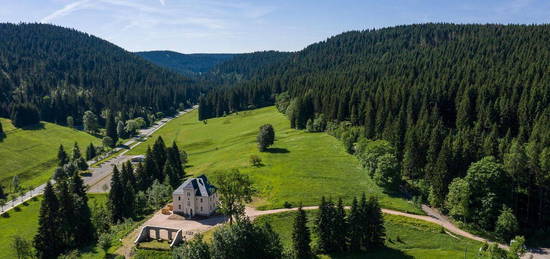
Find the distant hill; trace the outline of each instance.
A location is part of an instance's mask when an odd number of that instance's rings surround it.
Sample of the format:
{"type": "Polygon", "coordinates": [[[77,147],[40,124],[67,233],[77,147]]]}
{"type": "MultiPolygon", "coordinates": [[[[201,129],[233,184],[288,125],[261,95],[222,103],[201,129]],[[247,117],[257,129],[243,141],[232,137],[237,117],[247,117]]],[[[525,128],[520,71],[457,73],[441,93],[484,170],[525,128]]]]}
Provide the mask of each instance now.
{"type": "Polygon", "coordinates": [[[194,76],[202,74],[209,71],[213,67],[234,57],[237,54],[184,54],[172,51],[146,51],[142,52],[134,52],[139,56],[159,66],[167,68],[186,76],[194,76]]]}
{"type": "Polygon", "coordinates": [[[97,37],[71,29],[45,24],[16,24],[2,23],[0,29],[0,116],[9,118],[12,108],[19,104],[29,104],[38,108],[41,120],[65,125],[67,116],[74,116],[76,124],[81,123],[82,114],[88,109],[98,114],[107,109],[122,112],[124,117],[144,117],[157,111],[172,112],[181,105],[196,103],[203,89],[187,78],[181,75],[155,65],[115,45],[97,37]]]}

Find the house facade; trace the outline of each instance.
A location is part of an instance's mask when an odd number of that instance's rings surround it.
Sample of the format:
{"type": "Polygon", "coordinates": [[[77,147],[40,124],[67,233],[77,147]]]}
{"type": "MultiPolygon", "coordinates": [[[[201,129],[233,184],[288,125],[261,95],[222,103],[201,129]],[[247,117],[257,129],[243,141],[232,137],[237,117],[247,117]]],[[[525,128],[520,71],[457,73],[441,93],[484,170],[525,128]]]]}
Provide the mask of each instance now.
{"type": "Polygon", "coordinates": [[[206,217],[212,215],[218,207],[218,195],[214,186],[209,183],[207,178],[204,174],[198,177],[188,179],[173,192],[173,212],[176,214],[182,215],[186,217],[190,217],[201,216],[206,217]]]}

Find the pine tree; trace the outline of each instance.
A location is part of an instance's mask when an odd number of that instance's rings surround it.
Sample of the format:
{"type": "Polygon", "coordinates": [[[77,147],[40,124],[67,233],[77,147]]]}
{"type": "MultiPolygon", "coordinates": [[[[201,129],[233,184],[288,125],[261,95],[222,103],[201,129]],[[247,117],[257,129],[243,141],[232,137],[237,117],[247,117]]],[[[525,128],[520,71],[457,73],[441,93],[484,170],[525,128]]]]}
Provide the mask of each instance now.
{"type": "Polygon", "coordinates": [[[64,150],[64,149],[63,145],[60,145],[59,148],[57,156],[58,162],[58,166],[62,167],[63,166],[69,162],[69,159],[67,154],[64,150]]]}
{"type": "Polygon", "coordinates": [[[297,212],[294,223],[294,227],[292,235],[294,254],[296,258],[308,258],[312,256],[310,245],[311,239],[309,230],[307,226],[307,217],[305,212],[302,208],[302,205],[300,205],[297,212]]]}
{"type": "Polygon", "coordinates": [[[354,196],[352,203],[351,210],[350,208],[350,213],[348,216],[347,221],[350,227],[349,228],[348,237],[349,247],[351,251],[360,251],[361,242],[361,231],[360,224],[361,226],[360,217],[360,210],[358,204],[357,198],[354,196]]]}
{"type": "Polygon", "coordinates": [[[172,164],[172,165],[176,170],[181,177],[183,179],[185,175],[183,164],[185,163],[181,160],[181,153],[178,147],[174,141],[171,148],[167,148],[167,162],[172,164]]]}
{"type": "Polygon", "coordinates": [[[123,164],[121,175],[121,179],[122,183],[127,184],[128,184],[131,186],[135,186],[136,184],[136,177],[134,173],[134,169],[132,164],[131,161],[126,161],[128,162],[124,163],[123,164]]]}
{"type": "Polygon", "coordinates": [[[36,256],[39,258],[54,258],[62,252],[62,244],[60,243],[58,227],[59,227],[58,222],[60,218],[59,211],[59,204],[56,195],[50,182],[48,181],[44,190],[43,199],[41,203],[39,218],[38,222],[39,226],[37,234],[35,236],[33,241],[36,252],[36,256]]]}
{"type": "Polygon", "coordinates": [[[4,137],[5,133],[4,133],[2,124],[0,121],[0,140],[4,137]]]}
{"type": "Polygon", "coordinates": [[[0,199],[6,199],[6,195],[2,186],[1,184],[0,186],[0,199]]]}
{"type": "Polygon", "coordinates": [[[152,153],[152,158],[153,158],[156,165],[156,168],[159,169],[154,175],[155,175],[155,179],[159,179],[159,183],[164,181],[164,176],[162,173],[163,168],[164,170],[164,165],[166,161],[167,157],[166,147],[164,142],[161,136],[159,136],[155,142],[153,146],[152,153]]]}
{"type": "Polygon", "coordinates": [[[75,242],[77,247],[87,244],[95,239],[95,230],[91,220],[92,215],[90,209],[88,205],[88,197],[86,193],[86,188],[79,174],[75,172],[71,179],[71,193],[75,196],[74,199],[75,218],[78,219],[75,223],[74,228],[74,233],[76,238],[75,242]]]}
{"type": "Polygon", "coordinates": [[[444,142],[439,153],[437,161],[433,170],[429,175],[429,179],[431,184],[430,203],[432,206],[441,207],[446,196],[448,188],[449,180],[449,166],[451,157],[450,148],[450,139],[451,138],[447,137],[444,142]]]}
{"type": "Polygon", "coordinates": [[[370,213],[365,193],[363,193],[361,197],[359,208],[358,219],[359,225],[356,226],[361,236],[360,241],[360,247],[365,247],[365,248],[369,247],[369,241],[368,243],[369,238],[368,231],[369,227],[368,216],[370,213]]]}
{"type": "Polygon", "coordinates": [[[105,129],[106,127],[106,136],[110,137],[113,141],[113,147],[115,146],[118,140],[117,127],[114,116],[114,112],[110,111],[106,121],[105,129]]]}
{"type": "Polygon", "coordinates": [[[77,218],[75,208],[75,203],[73,195],[70,192],[69,187],[67,181],[61,181],[56,183],[57,194],[59,203],[59,216],[60,216],[57,227],[59,231],[59,237],[62,243],[62,249],[65,251],[75,246],[76,233],[74,232],[74,228],[77,223],[81,218],[77,218]]]}
{"type": "Polygon", "coordinates": [[[111,188],[109,194],[108,201],[109,207],[111,214],[111,220],[114,224],[121,222],[124,218],[125,212],[126,210],[124,202],[124,188],[121,182],[120,178],[120,174],[118,168],[114,165],[111,181],[111,188]]]}
{"type": "Polygon", "coordinates": [[[97,156],[96,151],[96,149],[92,142],[86,149],[86,159],[87,161],[91,160],[97,156]]]}
{"type": "Polygon", "coordinates": [[[145,159],[144,163],[145,175],[146,177],[143,179],[141,179],[145,185],[145,189],[147,189],[152,183],[155,179],[160,181],[159,182],[164,179],[162,169],[164,168],[159,168],[156,161],[154,152],[149,148],[148,148],[145,159]]]}
{"type": "Polygon", "coordinates": [[[347,245],[348,225],[346,221],[346,215],[343,203],[341,198],[339,198],[334,219],[333,228],[333,241],[337,251],[342,252],[347,250],[347,245]]]}
{"type": "Polygon", "coordinates": [[[367,203],[368,210],[367,208],[368,213],[366,217],[368,224],[367,232],[368,236],[367,235],[368,240],[366,243],[368,248],[382,247],[384,244],[385,236],[385,232],[384,221],[381,209],[377,197],[370,197],[367,203]]]}
{"type": "Polygon", "coordinates": [[[163,173],[167,179],[169,183],[174,189],[178,187],[181,183],[180,177],[181,177],[176,170],[170,163],[166,163],[164,168],[163,173]]]}
{"type": "Polygon", "coordinates": [[[145,169],[143,165],[143,163],[138,163],[135,174],[136,178],[136,191],[144,191],[150,186],[149,179],[149,175],[148,177],[147,172],[145,169]]]}
{"type": "Polygon", "coordinates": [[[318,216],[316,220],[316,230],[318,238],[317,245],[320,250],[324,252],[328,253],[336,251],[335,242],[333,238],[334,234],[334,225],[335,211],[334,204],[330,200],[326,202],[325,197],[322,197],[321,203],[319,207],[319,212],[318,216]]]}
{"type": "Polygon", "coordinates": [[[81,154],[80,149],[77,142],[75,142],[73,147],[72,156],[72,161],[77,161],[80,157],[81,159],[81,154]]]}

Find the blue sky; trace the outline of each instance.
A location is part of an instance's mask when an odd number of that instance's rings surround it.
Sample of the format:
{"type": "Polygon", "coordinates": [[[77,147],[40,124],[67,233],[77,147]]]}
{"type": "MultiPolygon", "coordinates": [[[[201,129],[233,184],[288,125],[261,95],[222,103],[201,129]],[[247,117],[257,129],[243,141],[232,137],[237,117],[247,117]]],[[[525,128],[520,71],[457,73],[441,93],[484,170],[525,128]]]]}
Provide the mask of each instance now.
{"type": "Polygon", "coordinates": [[[454,1],[410,0],[310,0],[282,0],[276,1],[254,0],[67,0],[0,0],[0,22],[39,22],[50,23],[77,29],[100,37],[112,42],[130,51],[149,50],[172,50],[184,53],[234,53],[264,50],[281,50],[290,51],[299,50],[310,44],[345,31],[384,27],[404,24],[434,22],[475,23],[514,23],[531,24],[550,23],[550,0],[458,0],[454,1]]]}

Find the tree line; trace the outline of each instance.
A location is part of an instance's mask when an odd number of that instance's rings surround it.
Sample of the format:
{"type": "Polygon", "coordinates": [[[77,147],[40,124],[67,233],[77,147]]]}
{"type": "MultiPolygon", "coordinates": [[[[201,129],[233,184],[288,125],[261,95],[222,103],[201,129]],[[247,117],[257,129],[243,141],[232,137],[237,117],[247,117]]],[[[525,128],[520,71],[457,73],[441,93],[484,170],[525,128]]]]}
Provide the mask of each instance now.
{"type": "Polygon", "coordinates": [[[305,211],[299,206],[295,216],[292,234],[292,247],[288,250],[283,249],[279,235],[272,228],[270,224],[254,224],[245,216],[237,217],[237,221],[233,224],[222,226],[214,232],[211,244],[206,243],[200,234],[173,251],[174,258],[197,259],[220,258],[312,258],[318,253],[340,253],[348,251],[357,251],[377,249],[384,246],[385,234],[382,213],[377,199],[373,197],[367,199],[364,194],[359,202],[355,198],[349,214],[345,210],[341,200],[336,204],[322,197],[318,213],[314,221],[315,228],[311,231],[306,224],[308,220],[305,211]],[[316,234],[316,243],[312,244],[311,234],[316,234]],[[311,249],[313,244],[315,250],[311,249]]]}
{"type": "Polygon", "coordinates": [[[99,115],[104,109],[123,113],[129,119],[148,116],[157,112],[172,113],[177,109],[197,103],[199,95],[203,92],[202,86],[181,75],[155,65],[106,41],[82,32],[57,26],[44,24],[19,24],[1,23],[0,28],[1,38],[0,53],[0,92],[5,93],[0,96],[0,117],[10,117],[17,128],[34,124],[41,120],[64,125],[69,124],[68,118],[73,118],[74,125],[82,125],[82,118],[85,111],[90,111],[99,115]]]}
{"type": "Polygon", "coordinates": [[[484,196],[466,203],[470,209],[481,207],[473,212],[488,215],[488,223],[481,222],[482,216],[466,216],[464,220],[486,230],[495,231],[498,216],[510,208],[522,232],[550,231],[550,165],[550,86],[545,83],[549,76],[545,71],[550,55],[546,42],[550,39],[550,25],[483,25],[419,24],[372,30],[347,32],[312,45],[291,55],[287,62],[280,62],[265,73],[255,75],[231,87],[211,91],[200,100],[199,118],[203,119],[241,110],[275,104],[288,116],[292,127],[312,131],[326,131],[340,138],[350,153],[355,153],[366,140],[387,140],[394,150],[378,164],[386,168],[378,172],[392,177],[381,177],[380,181],[402,189],[443,210],[448,210],[446,202],[453,180],[467,178],[476,162],[482,163],[483,176],[506,184],[507,192],[499,191],[501,187],[487,188],[472,183],[469,187],[473,193],[484,196]]]}

